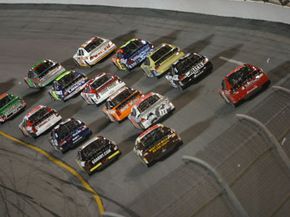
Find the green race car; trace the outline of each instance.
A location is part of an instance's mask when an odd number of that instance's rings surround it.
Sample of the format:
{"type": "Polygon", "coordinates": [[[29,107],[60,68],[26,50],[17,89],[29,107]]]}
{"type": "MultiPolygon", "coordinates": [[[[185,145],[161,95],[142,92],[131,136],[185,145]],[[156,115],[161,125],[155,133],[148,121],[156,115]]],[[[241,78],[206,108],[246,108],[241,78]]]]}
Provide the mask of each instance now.
{"type": "Polygon", "coordinates": [[[46,86],[56,79],[56,78],[64,72],[65,72],[65,68],[58,63],[51,60],[45,59],[47,60],[42,60],[34,65],[32,67],[28,72],[28,76],[24,78],[24,80],[30,88],[41,88],[46,86]]]}
{"type": "Polygon", "coordinates": [[[25,108],[26,104],[24,101],[24,100],[17,96],[7,93],[4,93],[0,95],[0,123],[4,123],[7,120],[11,118],[20,112],[25,108]]]}

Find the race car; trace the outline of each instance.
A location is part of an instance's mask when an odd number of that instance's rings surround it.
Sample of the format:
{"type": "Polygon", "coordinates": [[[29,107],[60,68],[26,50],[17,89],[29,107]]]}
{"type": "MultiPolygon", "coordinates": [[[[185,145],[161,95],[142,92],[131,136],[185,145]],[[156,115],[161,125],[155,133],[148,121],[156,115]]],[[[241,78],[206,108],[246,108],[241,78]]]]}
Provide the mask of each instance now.
{"type": "Polygon", "coordinates": [[[148,77],[159,77],[170,69],[171,65],[182,57],[184,56],[184,52],[180,51],[181,50],[177,47],[173,45],[165,43],[163,43],[153,51],[149,54],[141,66],[145,73],[148,77]]]}
{"type": "Polygon", "coordinates": [[[65,68],[58,63],[54,61],[48,59],[42,60],[34,65],[32,67],[28,72],[28,76],[24,78],[24,80],[30,88],[41,88],[46,86],[52,82],[60,75],[64,72],[65,72],[65,68]]]}
{"type": "Polygon", "coordinates": [[[138,136],[135,142],[134,148],[133,150],[143,163],[148,167],[152,166],[155,162],[165,157],[170,153],[178,149],[183,143],[179,135],[172,129],[165,126],[161,124],[156,124],[148,129],[138,136]]]}
{"type": "Polygon", "coordinates": [[[83,145],[79,150],[77,156],[77,162],[82,169],[90,175],[94,172],[94,171],[103,169],[106,166],[112,162],[120,156],[121,152],[116,144],[112,141],[104,137],[100,136],[96,136],[83,145]]]}
{"type": "Polygon", "coordinates": [[[65,101],[76,95],[84,89],[88,79],[84,74],[74,71],[66,71],[66,72],[59,76],[53,83],[52,87],[49,91],[50,96],[55,100],[60,100],[65,101]]]}
{"type": "Polygon", "coordinates": [[[6,93],[2,93],[0,96],[0,123],[3,123],[16,115],[22,111],[26,106],[26,102],[25,104],[24,100],[19,97],[12,94],[6,93]]]}
{"type": "Polygon", "coordinates": [[[193,81],[195,81],[203,75],[211,71],[212,69],[212,64],[208,59],[208,58],[199,54],[195,53],[188,53],[183,57],[173,64],[170,70],[166,76],[165,76],[172,86],[176,88],[180,88],[183,89],[190,85],[193,81]]]}
{"type": "Polygon", "coordinates": [[[128,117],[132,124],[137,128],[142,129],[146,129],[163,118],[170,114],[170,112],[174,110],[175,109],[174,105],[170,102],[168,98],[161,95],[157,93],[151,92],[150,92],[145,95],[144,95],[136,102],[131,111],[131,113],[128,117]]]}
{"type": "Polygon", "coordinates": [[[270,83],[270,81],[266,73],[262,69],[252,65],[248,64],[243,65],[238,67],[224,77],[221,84],[222,88],[219,92],[222,97],[226,102],[231,104],[235,107],[248,98],[252,96],[256,93],[266,88],[270,83]]]}
{"type": "Polygon", "coordinates": [[[74,55],[73,57],[76,62],[81,66],[92,66],[99,62],[116,49],[116,45],[109,40],[96,36],[90,39],[81,45],[81,46],[74,55]]]}
{"type": "Polygon", "coordinates": [[[81,93],[82,98],[84,99],[87,104],[99,104],[106,100],[109,97],[121,88],[125,86],[126,85],[123,81],[122,82],[118,76],[109,74],[104,72],[105,73],[101,73],[94,78],[88,81],[88,82],[84,89],[81,93]]]}
{"type": "Polygon", "coordinates": [[[149,53],[153,50],[153,46],[150,42],[143,40],[135,38],[133,38],[120,47],[117,51],[115,56],[112,59],[113,62],[119,70],[130,70],[137,66],[139,64],[143,62],[149,53]]]}
{"type": "Polygon", "coordinates": [[[119,122],[123,120],[128,117],[128,116],[131,112],[131,109],[135,103],[136,102],[141,98],[142,94],[140,91],[127,87],[123,87],[114,94],[108,99],[107,100],[103,109],[103,111],[108,117],[112,122],[118,121],[119,122]]]}
{"type": "Polygon", "coordinates": [[[75,147],[80,144],[91,136],[92,132],[88,127],[86,124],[79,120],[73,119],[75,118],[70,118],[61,123],[52,129],[50,137],[50,142],[53,147],[58,151],[60,151],[63,153],[69,150],[70,149],[75,147]]]}
{"type": "Polygon", "coordinates": [[[59,122],[60,122],[62,118],[57,111],[47,106],[41,105],[37,105],[39,106],[34,107],[30,112],[26,114],[19,126],[20,129],[25,136],[30,136],[35,138],[47,131],[59,122]]]}

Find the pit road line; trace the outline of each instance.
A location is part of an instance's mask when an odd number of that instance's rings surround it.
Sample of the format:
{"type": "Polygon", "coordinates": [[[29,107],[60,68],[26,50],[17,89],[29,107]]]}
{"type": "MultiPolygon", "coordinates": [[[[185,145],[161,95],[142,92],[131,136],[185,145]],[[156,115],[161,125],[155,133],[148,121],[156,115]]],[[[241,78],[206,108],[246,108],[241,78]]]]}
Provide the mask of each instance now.
{"type": "Polygon", "coordinates": [[[100,197],[90,185],[77,171],[67,164],[58,159],[51,155],[47,152],[36,146],[22,141],[2,131],[0,131],[0,135],[12,141],[24,146],[37,152],[44,156],[50,161],[56,165],[67,171],[77,178],[86,190],[92,194],[95,201],[98,207],[99,212],[100,216],[102,216],[104,212],[104,207],[102,201],[100,197]]]}

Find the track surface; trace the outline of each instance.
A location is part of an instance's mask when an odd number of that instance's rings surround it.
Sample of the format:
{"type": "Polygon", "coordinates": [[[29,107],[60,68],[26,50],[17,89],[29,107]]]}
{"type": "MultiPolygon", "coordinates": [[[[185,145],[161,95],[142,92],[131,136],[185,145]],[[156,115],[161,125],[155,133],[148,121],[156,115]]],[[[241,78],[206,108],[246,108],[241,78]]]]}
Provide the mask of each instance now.
{"type": "MultiPolygon", "coordinates": [[[[263,22],[170,12],[164,12],[148,10],[118,9],[102,7],[36,6],[0,6],[0,71],[1,75],[0,92],[9,91],[24,97],[28,104],[28,108],[38,104],[47,104],[57,109],[64,118],[74,117],[82,120],[88,124],[95,133],[110,138],[118,143],[122,152],[121,158],[104,170],[90,177],[82,174],[102,197],[106,210],[111,211],[121,212],[129,216],[146,216],[146,212],[139,207],[140,213],[130,208],[132,203],[143,194],[150,191],[151,186],[157,183],[177,168],[182,165],[181,156],[185,154],[193,155],[204,148],[211,141],[232,125],[236,120],[234,114],[247,112],[264,100],[268,96],[268,91],[234,109],[223,101],[218,94],[220,82],[224,75],[237,66],[236,62],[251,63],[261,67],[268,72],[273,84],[279,84],[279,81],[289,74],[290,38],[290,28],[286,25],[263,22]],[[113,72],[122,78],[127,84],[144,92],[155,91],[167,96],[172,100],[176,107],[174,114],[164,121],[164,124],[177,130],[185,141],[185,145],[177,152],[168,158],[149,169],[140,163],[132,151],[135,138],[140,132],[131,125],[127,120],[119,124],[110,123],[96,106],[88,106],[79,96],[67,102],[55,102],[51,100],[46,89],[38,90],[28,89],[24,83],[23,78],[29,68],[38,60],[44,58],[50,58],[63,63],[66,68],[79,68],[72,61],[71,57],[79,45],[95,34],[112,39],[116,44],[120,45],[133,37],[138,37],[151,41],[156,45],[165,42],[176,44],[186,51],[199,52],[207,56],[213,62],[214,68],[213,72],[198,83],[182,92],[171,87],[164,78],[158,79],[149,79],[145,77],[141,69],[137,68],[130,72],[121,72],[116,69],[109,58],[92,68],[81,68],[83,72],[92,77],[102,71],[113,72]]],[[[24,138],[16,127],[25,113],[2,125],[0,129],[18,138],[41,147],[72,166],[81,172],[75,162],[76,150],[71,151],[63,155],[54,151],[48,142],[48,134],[41,136],[35,140],[30,138],[24,138]]],[[[9,152],[17,150],[18,146],[10,145],[9,152]]],[[[72,216],[60,210],[58,216],[72,216]]],[[[64,204],[53,204],[59,209],[64,204]]],[[[92,208],[88,207],[88,213],[92,213],[92,208]]],[[[15,169],[14,173],[18,173],[20,169],[15,169]]],[[[42,216],[54,215],[47,213],[42,216]]]]}

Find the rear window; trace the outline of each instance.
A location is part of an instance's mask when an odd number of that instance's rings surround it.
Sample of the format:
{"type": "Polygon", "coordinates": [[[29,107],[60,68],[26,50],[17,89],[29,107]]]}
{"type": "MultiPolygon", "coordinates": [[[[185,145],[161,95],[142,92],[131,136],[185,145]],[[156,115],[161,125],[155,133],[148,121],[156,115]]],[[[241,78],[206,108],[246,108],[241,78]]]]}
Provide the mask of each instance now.
{"type": "Polygon", "coordinates": [[[143,145],[138,147],[141,147],[148,148],[157,143],[161,140],[166,136],[170,134],[171,132],[169,128],[165,127],[161,127],[157,128],[145,135],[140,141],[140,144],[143,145]]]}
{"type": "Polygon", "coordinates": [[[138,109],[141,112],[145,111],[147,109],[155,103],[160,99],[158,95],[153,95],[149,97],[139,104],[138,109]]]}
{"type": "Polygon", "coordinates": [[[45,119],[49,114],[49,112],[47,108],[45,107],[40,109],[39,110],[30,116],[29,119],[33,124],[45,119]]]}
{"type": "Polygon", "coordinates": [[[151,57],[151,59],[155,62],[160,59],[160,58],[166,54],[172,49],[169,45],[164,45],[166,46],[163,46],[152,54],[151,57]]]}
{"type": "MultiPolygon", "coordinates": [[[[41,63],[30,70],[30,72],[32,72],[34,74],[39,76],[40,75],[41,75],[46,72],[49,68],[53,66],[54,63],[50,61],[45,61],[41,63]]],[[[30,75],[31,76],[33,77],[34,76],[30,75]]]]}
{"type": "Polygon", "coordinates": [[[179,60],[175,66],[176,70],[177,70],[177,74],[181,74],[186,72],[190,70],[191,68],[202,60],[202,57],[198,55],[191,55],[185,58],[186,59],[179,60]]]}
{"type": "Polygon", "coordinates": [[[104,84],[108,81],[110,80],[110,76],[106,75],[103,76],[95,80],[91,85],[91,86],[93,89],[97,89],[98,88],[104,84]]]}
{"type": "Polygon", "coordinates": [[[130,55],[135,52],[144,45],[141,40],[134,40],[130,42],[125,46],[121,48],[123,55],[126,55],[124,56],[130,55]]]}
{"type": "Polygon", "coordinates": [[[228,78],[229,83],[230,83],[233,88],[236,88],[242,85],[247,81],[253,79],[255,75],[260,73],[260,71],[259,70],[255,71],[253,71],[250,67],[246,66],[244,67],[243,67],[239,70],[236,72],[231,74],[228,78]]]}
{"type": "Polygon", "coordinates": [[[56,90],[60,90],[67,87],[68,86],[73,82],[76,80],[79,75],[80,74],[74,71],[72,71],[72,72],[66,75],[60,79],[59,80],[55,80],[53,84],[54,89],[56,90]]]}
{"type": "Polygon", "coordinates": [[[62,139],[66,137],[68,135],[69,135],[76,129],[80,126],[80,124],[77,120],[73,119],[71,119],[71,120],[67,122],[64,124],[60,125],[58,129],[55,131],[57,135],[58,140],[59,139],[62,139]]]}
{"type": "Polygon", "coordinates": [[[9,103],[12,99],[12,97],[8,95],[6,96],[0,100],[0,108],[4,107],[5,105],[9,103]]]}
{"type": "Polygon", "coordinates": [[[96,38],[93,40],[83,48],[88,52],[90,52],[96,48],[103,43],[103,39],[99,38],[96,38]]]}
{"type": "Polygon", "coordinates": [[[111,100],[110,99],[110,104],[113,108],[114,107],[118,105],[125,99],[129,97],[132,93],[133,92],[132,89],[128,88],[126,89],[120,93],[115,97],[111,100]]]}
{"type": "Polygon", "coordinates": [[[100,138],[102,139],[97,139],[92,142],[83,149],[80,152],[81,161],[82,160],[89,160],[95,155],[100,154],[111,148],[109,139],[104,138],[100,138]]]}

